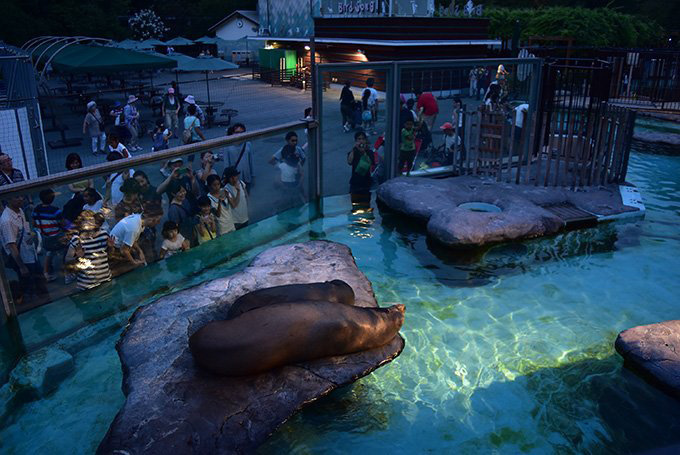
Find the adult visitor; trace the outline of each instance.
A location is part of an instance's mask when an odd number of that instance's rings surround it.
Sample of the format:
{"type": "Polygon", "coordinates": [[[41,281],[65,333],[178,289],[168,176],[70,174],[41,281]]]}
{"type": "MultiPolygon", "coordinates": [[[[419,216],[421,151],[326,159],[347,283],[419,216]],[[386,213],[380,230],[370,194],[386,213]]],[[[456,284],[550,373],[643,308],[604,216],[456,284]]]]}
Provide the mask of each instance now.
{"type": "Polygon", "coordinates": [[[183,205],[192,214],[196,212],[196,200],[201,194],[198,181],[190,167],[185,167],[182,157],[177,157],[170,160],[165,170],[161,171],[168,177],[157,187],[157,192],[161,194],[165,193],[169,203],[174,199],[175,195],[181,187],[185,189],[186,195],[183,205]]]}
{"type": "Polygon", "coordinates": [[[437,115],[439,112],[438,104],[436,99],[431,92],[423,92],[420,90],[416,90],[415,93],[417,100],[416,108],[419,120],[422,120],[427,126],[429,131],[432,131],[434,126],[437,115]]]}
{"type": "Polygon", "coordinates": [[[246,184],[239,177],[240,174],[237,168],[230,167],[225,169],[223,176],[226,183],[225,188],[229,195],[229,202],[231,206],[232,216],[235,226],[237,230],[247,226],[249,221],[248,204],[248,196],[246,184]]]}
{"type": "Polygon", "coordinates": [[[7,207],[3,211],[0,217],[0,238],[4,252],[6,265],[14,271],[18,277],[21,289],[25,293],[31,293],[39,297],[48,297],[45,277],[39,263],[36,249],[38,241],[37,236],[30,228],[22,208],[25,201],[24,196],[14,196],[9,199],[7,207]]]}
{"type": "Polygon", "coordinates": [[[285,136],[286,145],[282,146],[277,152],[273,154],[268,163],[275,166],[283,161],[283,149],[287,146],[292,147],[294,160],[298,162],[303,166],[306,160],[306,155],[303,149],[298,144],[298,137],[296,131],[289,131],[285,136]]]}
{"type": "Polygon", "coordinates": [[[189,144],[202,141],[206,139],[201,129],[201,121],[197,114],[197,106],[194,104],[190,104],[187,108],[187,114],[183,121],[183,125],[184,129],[182,138],[185,144],[189,144]]]}
{"type": "Polygon", "coordinates": [[[378,93],[374,86],[375,80],[371,77],[366,80],[366,88],[370,93],[368,101],[368,106],[372,116],[372,121],[374,125],[377,121],[378,115],[378,107],[379,102],[378,97],[378,93]]]}
{"type": "Polygon", "coordinates": [[[132,151],[140,151],[143,149],[138,145],[139,131],[139,119],[140,115],[137,109],[136,102],[137,104],[138,98],[134,95],[129,95],[128,102],[125,107],[123,113],[125,121],[125,124],[130,134],[129,147],[132,151]]]}
{"type": "Polygon", "coordinates": [[[353,94],[351,90],[351,84],[349,80],[347,80],[344,85],[341,92],[340,99],[340,107],[342,118],[342,125],[345,132],[349,132],[354,127],[353,114],[353,108],[355,100],[353,94]]]}
{"type": "Polygon", "coordinates": [[[4,153],[0,151],[0,186],[15,183],[21,182],[25,180],[23,175],[21,171],[13,167],[13,163],[12,159],[9,155],[4,153]]]}
{"type": "MultiPolygon", "coordinates": [[[[110,193],[110,201],[110,206],[114,207],[121,202],[124,196],[121,190],[121,188],[125,180],[131,178],[134,173],[134,169],[127,169],[110,175],[106,177],[106,185],[105,192],[110,193]]],[[[122,155],[119,152],[115,151],[107,154],[107,162],[115,161],[124,159],[122,155]]]]}
{"type": "Polygon", "coordinates": [[[137,182],[139,186],[139,196],[142,203],[145,203],[153,201],[161,201],[161,195],[157,190],[157,188],[151,184],[147,175],[144,171],[138,170],[133,175],[133,177],[137,182]]]}
{"type": "Polygon", "coordinates": [[[87,112],[85,116],[82,129],[84,135],[90,136],[91,146],[91,151],[93,155],[97,155],[99,153],[106,153],[106,137],[103,119],[97,107],[96,102],[92,101],[87,103],[87,112]]]}
{"type": "Polygon", "coordinates": [[[226,234],[235,230],[235,226],[232,214],[230,195],[226,190],[222,188],[222,182],[219,176],[214,175],[210,175],[207,180],[208,193],[207,197],[209,198],[217,223],[217,235],[220,236],[226,234]]]}
{"type": "MultiPolygon", "coordinates": [[[[85,179],[69,183],[68,187],[72,194],[71,199],[67,201],[63,208],[63,217],[68,223],[67,227],[74,222],[83,209],[85,202],[83,196],[83,192],[87,189],[93,187],[94,183],[92,179],[85,179]]],[[[66,158],[65,167],[68,172],[83,168],[81,157],[76,153],[70,153],[66,158]]]]}
{"type": "Polygon", "coordinates": [[[164,119],[165,127],[175,135],[178,133],[179,121],[179,112],[181,108],[180,101],[175,95],[175,90],[173,87],[169,87],[166,94],[164,96],[162,106],[162,116],[164,119]]]}
{"type": "Polygon", "coordinates": [[[184,100],[186,104],[185,115],[189,115],[189,107],[194,105],[195,109],[195,114],[201,122],[205,122],[205,115],[201,107],[197,104],[194,95],[188,95],[184,100]]]}
{"type": "Polygon", "coordinates": [[[478,88],[478,84],[479,74],[478,69],[475,67],[470,70],[468,77],[469,81],[469,97],[477,96],[478,88]]]}
{"type": "Polygon", "coordinates": [[[375,164],[373,154],[368,145],[366,133],[362,132],[357,132],[354,136],[355,142],[354,146],[347,155],[347,162],[351,167],[351,177],[349,183],[349,190],[351,197],[353,203],[370,203],[370,191],[372,184],[372,178],[371,171],[375,164]]]}
{"type": "Polygon", "coordinates": [[[180,187],[171,201],[168,210],[168,220],[174,222],[179,226],[179,230],[183,237],[188,240],[192,246],[195,245],[194,230],[194,220],[193,215],[198,212],[190,209],[186,202],[187,191],[182,187],[180,187]]]}
{"type": "Polygon", "coordinates": [[[207,180],[208,176],[213,175],[218,175],[217,171],[214,168],[216,159],[219,159],[221,157],[215,155],[210,151],[205,151],[200,154],[201,162],[201,169],[197,170],[195,174],[200,184],[201,195],[207,193],[207,180]]]}
{"type": "Polygon", "coordinates": [[[160,204],[156,202],[151,202],[144,205],[142,213],[129,215],[117,223],[111,231],[111,235],[113,246],[111,267],[112,265],[113,274],[117,275],[134,268],[146,264],[146,259],[138,241],[145,227],[154,227],[160,222],[163,212],[160,204]]]}
{"type": "MultiPolygon", "coordinates": [[[[240,173],[241,179],[249,188],[253,184],[254,176],[254,172],[252,150],[251,141],[246,141],[240,144],[231,145],[226,148],[226,159],[228,167],[235,167],[240,173]]],[[[246,126],[242,123],[236,123],[227,130],[227,136],[246,133],[246,126]]]]}

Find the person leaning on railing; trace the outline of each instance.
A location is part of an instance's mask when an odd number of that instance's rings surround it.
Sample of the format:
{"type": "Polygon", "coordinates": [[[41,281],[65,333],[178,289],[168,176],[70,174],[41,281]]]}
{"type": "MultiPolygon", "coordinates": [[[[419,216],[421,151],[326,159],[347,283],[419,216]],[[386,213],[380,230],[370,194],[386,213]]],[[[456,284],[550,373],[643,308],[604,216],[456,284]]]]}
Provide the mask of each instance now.
{"type": "Polygon", "coordinates": [[[24,177],[21,171],[13,167],[13,163],[12,159],[8,154],[3,153],[0,148],[0,186],[25,181],[24,177]]]}
{"type": "Polygon", "coordinates": [[[117,223],[111,231],[111,245],[112,249],[111,260],[111,266],[114,276],[142,265],[146,265],[147,262],[144,254],[138,243],[139,238],[145,227],[154,227],[160,222],[163,212],[160,202],[147,202],[143,208],[143,213],[129,215],[117,223]]]}

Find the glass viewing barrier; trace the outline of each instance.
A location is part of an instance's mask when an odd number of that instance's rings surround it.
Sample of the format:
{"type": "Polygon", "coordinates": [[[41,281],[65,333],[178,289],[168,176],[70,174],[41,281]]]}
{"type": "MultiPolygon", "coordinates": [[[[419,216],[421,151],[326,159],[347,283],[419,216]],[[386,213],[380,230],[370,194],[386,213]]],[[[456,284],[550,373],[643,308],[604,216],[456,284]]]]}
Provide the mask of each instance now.
{"type": "MultiPolygon", "coordinates": [[[[4,313],[17,317],[20,336],[29,350],[106,316],[136,305],[147,295],[172,291],[174,283],[229,259],[259,244],[279,237],[315,216],[314,205],[309,205],[311,188],[315,187],[313,135],[316,123],[300,121],[263,130],[219,138],[128,159],[111,153],[116,160],[95,166],[3,187],[0,196],[7,206],[1,221],[4,236],[13,238],[14,242],[5,241],[3,289],[4,313]],[[44,324],[22,324],[22,315],[31,313],[31,321],[42,320],[44,324]]],[[[18,331],[0,329],[3,356],[0,360],[4,372],[18,353],[6,348],[15,347],[18,331]]]]}

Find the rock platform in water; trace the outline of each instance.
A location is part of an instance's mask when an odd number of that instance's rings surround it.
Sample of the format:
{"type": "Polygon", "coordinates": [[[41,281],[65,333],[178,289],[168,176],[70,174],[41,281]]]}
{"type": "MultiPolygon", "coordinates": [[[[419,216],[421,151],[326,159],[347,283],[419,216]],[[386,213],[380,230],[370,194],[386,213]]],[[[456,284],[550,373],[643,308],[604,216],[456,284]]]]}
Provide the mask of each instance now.
{"type": "Polygon", "coordinates": [[[565,228],[565,221],[544,207],[568,204],[597,216],[607,217],[627,212],[638,212],[637,208],[624,205],[617,185],[601,188],[591,188],[575,191],[560,187],[548,187],[499,182],[489,177],[462,176],[439,179],[412,177],[399,177],[383,183],[377,191],[377,199],[389,208],[426,223],[428,236],[445,245],[453,247],[471,247],[507,241],[513,241],[551,235],[565,228]],[[497,212],[484,212],[469,210],[459,205],[473,202],[491,204],[501,209],[497,212]]]}
{"type": "Polygon", "coordinates": [[[188,348],[188,337],[207,322],[225,318],[231,304],[240,296],[257,289],[286,284],[343,280],[354,289],[356,306],[377,307],[370,281],[358,270],[349,247],[323,240],[272,248],[258,255],[244,271],[228,277],[217,279],[165,297],[136,311],[117,346],[123,369],[123,390],[127,399],[98,448],[100,454],[243,453],[252,452],[279,426],[302,407],[327,394],[336,388],[353,382],[397,357],[404,347],[404,340],[399,334],[386,346],[358,353],[326,358],[275,369],[259,375],[240,377],[220,377],[196,368],[188,348]]]}
{"type": "Polygon", "coordinates": [[[665,322],[635,327],[621,332],[616,339],[615,346],[618,353],[624,358],[625,364],[640,373],[644,377],[667,392],[680,399],[680,320],[670,320],[665,322]]]}

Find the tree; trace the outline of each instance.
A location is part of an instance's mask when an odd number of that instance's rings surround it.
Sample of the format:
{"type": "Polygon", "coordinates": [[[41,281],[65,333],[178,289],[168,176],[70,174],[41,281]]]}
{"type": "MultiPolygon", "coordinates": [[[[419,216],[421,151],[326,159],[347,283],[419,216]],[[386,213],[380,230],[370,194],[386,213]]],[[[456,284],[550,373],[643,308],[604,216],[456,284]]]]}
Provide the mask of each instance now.
{"type": "Polygon", "coordinates": [[[160,17],[151,9],[143,9],[128,18],[128,25],[133,34],[136,39],[144,40],[152,38],[161,38],[168,29],[160,17]]]}

